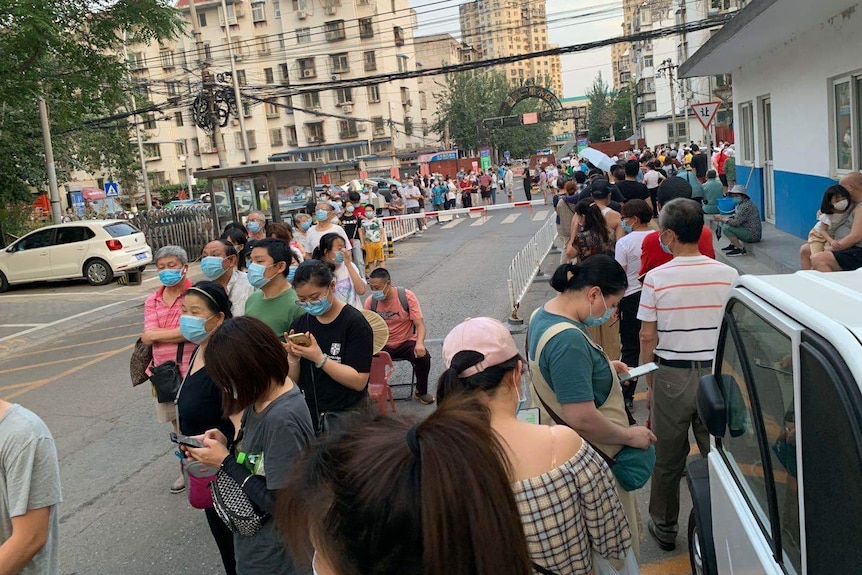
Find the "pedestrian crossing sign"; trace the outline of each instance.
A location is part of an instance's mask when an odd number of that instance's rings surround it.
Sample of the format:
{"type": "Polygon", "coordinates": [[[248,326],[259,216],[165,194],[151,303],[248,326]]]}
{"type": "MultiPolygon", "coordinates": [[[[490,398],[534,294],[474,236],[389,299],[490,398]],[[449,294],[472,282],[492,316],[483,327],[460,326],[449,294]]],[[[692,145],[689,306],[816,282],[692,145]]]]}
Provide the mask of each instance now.
{"type": "Polygon", "coordinates": [[[707,102],[705,103],[698,103],[691,106],[695,115],[705,130],[708,130],[714,120],[721,103],[722,102],[707,102]]]}
{"type": "Polygon", "coordinates": [[[116,182],[105,182],[104,187],[105,194],[106,198],[119,198],[118,185],[116,182]]]}

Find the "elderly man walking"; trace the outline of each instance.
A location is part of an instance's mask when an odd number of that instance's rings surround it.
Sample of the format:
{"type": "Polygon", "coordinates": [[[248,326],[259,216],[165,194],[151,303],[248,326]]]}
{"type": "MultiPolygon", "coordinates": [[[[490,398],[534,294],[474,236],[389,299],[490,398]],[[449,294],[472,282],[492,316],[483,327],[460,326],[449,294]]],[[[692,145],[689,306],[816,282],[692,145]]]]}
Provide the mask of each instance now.
{"type": "Polygon", "coordinates": [[[659,371],[647,377],[651,428],[657,437],[656,462],[651,481],[648,530],[664,551],[674,550],[678,528],[680,483],[689,449],[689,427],[693,428],[701,455],[706,456],[709,449],[709,435],[697,412],[695,402],[697,386],[702,376],[710,373],[720,325],[724,300],[738,274],[735,269],[701,254],[697,245],[703,229],[703,215],[699,202],[679,197],[663,205],[660,217],[659,241],[663,250],[673,253],[672,260],[648,272],[645,278],[637,317],[641,322],[641,364],[654,361],[659,364],[659,371]]]}

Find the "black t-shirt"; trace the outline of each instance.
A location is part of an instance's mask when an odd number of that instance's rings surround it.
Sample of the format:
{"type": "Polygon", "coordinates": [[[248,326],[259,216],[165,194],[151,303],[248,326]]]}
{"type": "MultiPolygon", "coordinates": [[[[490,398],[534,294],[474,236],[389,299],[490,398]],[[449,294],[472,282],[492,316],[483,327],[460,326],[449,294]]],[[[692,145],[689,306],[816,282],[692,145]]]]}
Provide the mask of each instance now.
{"type": "Polygon", "coordinates": [[[620,191],[627,201],[634,199],[640,199],[644,200],[649,198],[649,191],[645,184],[636,181],[626,180],[616,182],[616,188],[620,191]]]}
{"type": "Polygon", "coordinates": [[[691,164],[695,171],[695,173],[698,178],[705,178],[708,168],[708,158],[706,154],[698,152],[699,153],[694,154],[691,161],[691,164]]]}
{"type": "MultiPolygon", "coordinates": [[[[296,333],[312,332],[322,351],[330,356],[329,361],[335,361],[352,367],[360,373],[370,373],[372,358],[372,331],[368,322],[359,310],[349,305],[345,305],[340,314],[330,324],[323,324],[315,317],[307,313],[293,323],[292,328],[296,333]]],[[[316,430],[319,413],[344,410],[354,406],[367,395],[367,386],[361,391],[356,391],[338,383],[322,370],[315,368],[312,362],[302,359],[300,367],[299,386],[303,391],[316,430]]]]}
{"type": "Polygon", "coordinates": [[[212,379],[205,366],[199,370],[190,374],[185,378],[177,398],[177,408],[179,415],[180,432],[185,435],[200,435],[211,429],[216,428],[223,432],[227,438],[234,438],[234,427],[230,420],[223,417],[222,412],[222,400],[223,392],[212,379]]]}
{"type": "Polygon", "coordinates": [[[359,220],[355,211],[351,214],[346,213],[348,212],[343,213],[340,219],[341,225],[347,235],[351,240],[359,238],[357,231],[359,220]]]}

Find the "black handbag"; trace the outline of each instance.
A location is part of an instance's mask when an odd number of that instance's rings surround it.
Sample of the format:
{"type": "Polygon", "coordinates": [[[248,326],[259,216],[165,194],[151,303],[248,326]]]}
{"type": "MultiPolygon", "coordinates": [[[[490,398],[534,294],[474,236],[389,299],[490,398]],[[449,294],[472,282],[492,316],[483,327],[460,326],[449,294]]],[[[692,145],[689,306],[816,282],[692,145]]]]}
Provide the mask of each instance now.
{"type": "Polygon", "coordinates": [[[184,342],[177,345],[177,350],[176,361],[170,360],[152,368],[149,380],[155,389],[158,402],[163,403],[173,402],[176,399],[177,393],[182,381],[180,370],[180,365],[182,361],[184,342]]]}

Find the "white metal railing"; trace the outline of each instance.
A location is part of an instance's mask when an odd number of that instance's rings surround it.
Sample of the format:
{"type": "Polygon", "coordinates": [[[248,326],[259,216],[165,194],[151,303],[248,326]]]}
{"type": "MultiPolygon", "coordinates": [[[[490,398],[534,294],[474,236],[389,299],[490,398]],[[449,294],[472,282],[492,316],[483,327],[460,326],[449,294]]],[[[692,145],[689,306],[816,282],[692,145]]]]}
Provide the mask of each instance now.
{"type": "Polygon", "coordinates": [[[398,241],[406,238],[417,233],[419,229],[418,222],[418,214],[416,218],[383,218],[383,221],[387,240],[398,241]]]}
{"type": "Polygon", "coordinates": [[[508,280],[508,287],[512,311],[510,315],[511,319],[518,320],[517,313],[521,301],[527,292],[540,269],[541,264],[552,248],[556,233],[555,219],[551,217],[529,241],[526,245],[515,257],[509,267],[508,280]]]}

